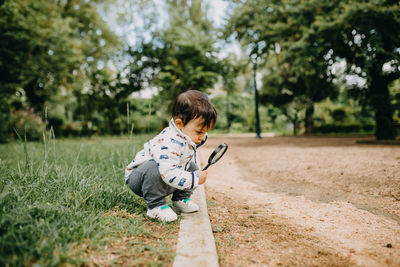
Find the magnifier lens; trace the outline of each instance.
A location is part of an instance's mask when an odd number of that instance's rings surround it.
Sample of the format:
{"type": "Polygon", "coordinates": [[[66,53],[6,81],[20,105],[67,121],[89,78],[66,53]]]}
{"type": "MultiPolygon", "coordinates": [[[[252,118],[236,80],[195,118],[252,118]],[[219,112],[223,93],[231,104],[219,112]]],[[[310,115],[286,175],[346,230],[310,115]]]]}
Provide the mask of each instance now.
{"type": "Polygon", "coordinates": [[[203,170],[207,170],[207,168],[211,165],[215,163],[224,155],[228,148],[228,146],[226,143],[222,143],[224,144],[219,145],[210,156],[208,160],[208,164],[204,168],[203,170]]]}
{"type": "Polygon", "coordinates": [[[212,164],[213,164],[219,160],[223,155],[226,149],[226,147],[223,148],[215,154],[216,155],[212,158],[211,163],[212,164]]]}

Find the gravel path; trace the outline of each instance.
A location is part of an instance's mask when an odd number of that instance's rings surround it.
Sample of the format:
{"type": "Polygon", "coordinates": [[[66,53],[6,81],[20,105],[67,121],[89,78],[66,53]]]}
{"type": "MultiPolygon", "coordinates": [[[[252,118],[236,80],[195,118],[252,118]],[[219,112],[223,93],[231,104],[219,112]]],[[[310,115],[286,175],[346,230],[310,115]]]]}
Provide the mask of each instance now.
{"type": "Polygon", "coordinates": [[[400,146],[361,145],[356,143],[356,138],[267,137],[261,140],[241,135],[211,136],[201,153],[203,162],[219,143],[226,142],[230,147],[223,159],[209,169],[209,175],[206,185],[210,217],[220,259],[221,266],[240,266],[244,265],[259,266],[305,266],[400,266],[400,146]]]}

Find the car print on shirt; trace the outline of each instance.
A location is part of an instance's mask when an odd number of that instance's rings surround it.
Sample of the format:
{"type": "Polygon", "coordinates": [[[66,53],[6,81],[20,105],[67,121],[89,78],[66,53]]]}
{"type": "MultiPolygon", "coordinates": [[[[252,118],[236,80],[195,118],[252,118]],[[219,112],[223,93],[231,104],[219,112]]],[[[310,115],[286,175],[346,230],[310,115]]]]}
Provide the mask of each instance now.
{"type": "Polygon", "coordinates": [[[184,145],[184,143],[180,142],[173,138],[170,138],[170,141],[173,143],[175,143],[181,146],[182,148],[184,145]]]}
{"type": "Polygon", "coordinates": [[[185,180],[187,179],[183,178],[179,181],[178,186],[184,186],[184,183],[187,181],[185,180]]]}
{"type": "Polygon", "coordinates": [[[177,152],[172,152],[170,153],[179,157],[181,157],[181,154],[177,152]]]}
{"type": "Polygon", "coordinates": [[[179,134],[175,135],[185,140],[187,140],[185,136],[179,134]]]}

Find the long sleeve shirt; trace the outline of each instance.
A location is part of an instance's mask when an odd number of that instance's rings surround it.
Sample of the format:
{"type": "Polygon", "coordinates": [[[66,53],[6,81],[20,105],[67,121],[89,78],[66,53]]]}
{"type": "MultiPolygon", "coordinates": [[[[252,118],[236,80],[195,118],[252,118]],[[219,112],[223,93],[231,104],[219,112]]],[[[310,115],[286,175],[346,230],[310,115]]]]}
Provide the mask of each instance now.
{"type": "Polygon", "coordinates": [[[187,171],[190,161],[194,161],[196,164],[196,149],[205,143],[207,136],[198,146],[186,135],[178,129],[174,123],[173,119],[170,120],[169,126],[164,129],[156,136],[145,144],[143,149],[137,153],[134,159],[125,169],[125,179],[127,179],[134,168],[135,168],[141,164],[150,160],[155,161],[158,167],[161,177],[166,184],[181,190],[189,189],[197,187],[199,182],[199,176],[198,171],[191,172],[187,171]]]}

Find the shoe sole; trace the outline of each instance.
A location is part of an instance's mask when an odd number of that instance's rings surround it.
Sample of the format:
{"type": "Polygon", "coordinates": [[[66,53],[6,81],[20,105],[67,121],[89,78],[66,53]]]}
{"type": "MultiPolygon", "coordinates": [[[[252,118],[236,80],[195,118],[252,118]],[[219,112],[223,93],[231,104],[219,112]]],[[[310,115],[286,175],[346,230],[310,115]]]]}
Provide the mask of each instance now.
{"type": "Polygon", "coordinates": [[[197,210],[195,211],[181,211],[181,213],[194,213],[199,211],[197,210]]]}
{"type": "Polygon", "coordinates": [[[164,220],[156,215],[152,216],[154,215],[150,215],[146,213],[146,214],[149,218],[156,219],[157,219],[163,222],[171,222],[177,220],[177,218],[169,220],[164,220]]]}
{"type": "Polygon", "coordinates": [[[192,213],[200,211],[199,210],[199,209],[191,211],[184,211],[182,210],[178,207],[174,206],[174,208],[175,208],[181,212],[182,213],[192,213]]]}

